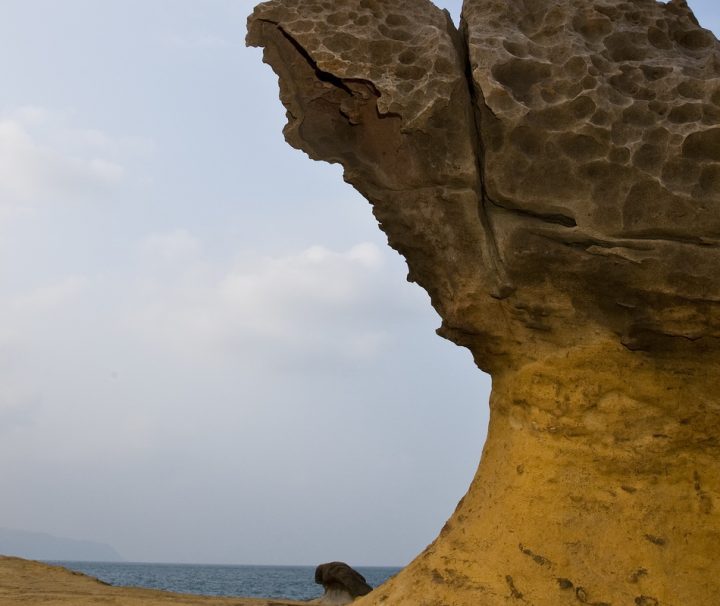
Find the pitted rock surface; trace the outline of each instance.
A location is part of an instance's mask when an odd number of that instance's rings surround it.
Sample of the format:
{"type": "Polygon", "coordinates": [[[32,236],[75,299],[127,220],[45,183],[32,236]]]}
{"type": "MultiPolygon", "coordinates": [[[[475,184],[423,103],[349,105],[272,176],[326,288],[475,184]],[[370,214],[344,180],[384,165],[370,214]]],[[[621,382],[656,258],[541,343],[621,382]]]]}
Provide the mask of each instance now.
{"type": "Polygon", "coordinates": [[[275,0],[260,5],[250,21],[248,43],[266,46],[266,58],[281,75],[282,99],[288,109],[287,140],[316,158],[344,164],[347,179],[369,198],[391,244],[409,259],[410,278],[425,287],[444,320],[441,334],[471,349],[479,366],[491,371],[500,355],[525,363],[528,348],[518,347],[520,341],[555,347],[558,342],[584,342],[588,331],[609,331],[630,348],[644,348],[648,342],[720,337],[720,314],[711,312],[720,299],[720,129],[720,47],[711,33],[699,27],[683,3],[564,0],[558,2],[476,1],[465,4],[461,36],[444,13],[425,0],[398,3],[376,0],[315,1],[275,0]]]}
{"type": "Polygon", "coordinates": [[[332,562],[318,565],[315,572],[315,583],[322,585],[325,591],[324,595],[314,603],[340,606],[351,603],[356,598],[364,596],[371,592],[372,588],[361,574],[344,562],[332,562]]]}
{"type": "MultiPolygon", "coordinates": [[[[345,81],[361,81],[370,84],[378,94],[376,105],[380,115],[395,114],[402,116],[404,128],[420,127],[438,104],[447,104],[457,77],[457,53],[452,40],[446,33],[452,25],[448,16],[427,2],[394,3],[375,0],[275,0],[260,5],[254,17],[254,23],[265,22],[275,26],[305,53],[319,71],[345,81]]],[[[250,42],[257,40],[251,32],[250,42]]]]}
{"type": "Polygon", "coordinates": [[[279,75],[281,100],[287,109],[286,139],[314,159],[343,164],[345,179],[368,198],[390,245],[407,259],[410,279],[426,289],[443,322],[439,334],[469,349],[479,367],[492,373],[491,421],[478,475],[438,539],[395,579],[360,600],[360,604],[488,606],[523,603],[545,606],[636,604],[714,606],[720,593],[720,350],[720,43],[699,25],[684,0],[466,0],[459,29],[428,0],[272,0],[259,5],[249,20],[248,44],[264,47],[264,58],[279,75]]]}
{"type": "MultiPolygon", "coordinates": [[[[478,296],[478,289],[495,294],[503,292],[503,269],[497,267],[497,255],[488,232],[483,209],[478,203],[481,186],[477,149],[479,145],[461,38],[447,15],[425,0],[397,3],[362,0],[323,4],[277,0],[259,5],[249,22],[248,43],[265,46],[264,58],[280,75],[281,98],[289,116],[284,135],[290,143],[315,158],[343,164],[346,179],[373,202],[373,209],[392,246],[413,260],[410,278],[425,287],[444,319],[445,330],[495,332],[503,310],[493,298],[478,296]],[[426,69],[429,60],[442,61],[442,74],[427,79],[418,97],[401,92],[416,90],[418,69],[408,73],[406,64],[393,65],[384,57],[376,67],[372,41],[396,45],[387,33],[386,15],[401,6],[407,22],[394,28],[405,31],[401,54],[418,62],[414,67],[426,69]],[[338,9],[347,5],[377,16],[369,25],[346,23],[340,30],[346,34],[341,44],[331,23],[338,9]],[[483,327],[471,326],[464,307],[482,305],[483,327]],[[307,39],[292,27],[307,20],[315,22],[307,39]],[[388,106],[394,107],[392,113],[383,113],[388,106]],[[335,52],[336,62],[327,58],[335,52]]],[[[495,335],[482,341],[491,347],[495,335]]]]}
{"type": "Polygon", "coordinates": [[[521,285],[530,274],[552,274],[556,289],[569,293],[575,306],[602,321],[632,346],[639,332],[690,338],[720,334],[720,315],[708,309],[720,301],[720,48],[712,32],[702,29],[684,3],[561,0],[557,2],[511,2],[490,0],[467,3],[463,14],[474,83],[478,91],[478,109],[483,116],[484,170],[486,193],[502,243],[501,252],[515,284],[521,285]],[[543,255],[542,268],[534,268],[525,261],[543,255]],[[524,214],[521,223],[506,215],[512,210],[524,214]],[[592,294],[591,310],[583,299],[592,294]],[[577,279],[584,280],[584,289],[577,288],[577,279]]]}

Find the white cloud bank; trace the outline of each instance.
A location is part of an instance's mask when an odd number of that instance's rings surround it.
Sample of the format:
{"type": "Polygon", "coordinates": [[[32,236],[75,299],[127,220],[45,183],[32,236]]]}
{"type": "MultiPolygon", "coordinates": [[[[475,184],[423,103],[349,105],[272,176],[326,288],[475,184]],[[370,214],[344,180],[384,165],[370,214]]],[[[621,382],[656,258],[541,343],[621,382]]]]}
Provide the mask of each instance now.
{"type": "Polygon", "coordinates": [[[392,252],[367,242],[340,251],[317,245],[290,254],[260,257],[248,254],[212,261],[205,253],[208,244],[185,228],[145,236],[128,255],[126,272],[91,276],[68,276],[48,285],[0,296],[0,311],[11,334],[0,335],[0,380],[6,388],[0,401],[0,459],[23,472],[10,480],[15,489],[2,508],[15,527],[34,528],[33,519],[49,520],[48,497],[64,516],[43,529],[74,536],[98,537],[111,543],[127,556],[164,560],[287,562],[324,557],[325,547],[316,553],[308,545],[290,554],[282,548],[284,538],[295,532],[299,545],[329,531],[342,544],[343,509],[352,497],[359,522],[377,515],[391,515],[422,461],[406,455],[394,432],[416,431],[413,419],[423,414],[418,395],[424,379],[413,376],[417,360],[396,358],[401,345],[427,311],[427,296],[401,279],[402,267],[392,252]],[[391,456],[395,475],[383,503],[375,503],[364,488],[376,469],[385,469],[391,456]],[[152,541],[143,532],[142,549],[132,532],[148,518],[153,520],[152,541]],[[176,531],[187,516],[198,534],[193,538],[176,531]],[[336,479],[334,489],[327,486],[328,474],[336,479]],[[354,427],[376,427],[373,435],[354,427]]]}
{"type": "MultiPolygon", "coordinates": [[[[10,116],[0,117],[0,195],[5,205],[61,196],[83,195],[119,183],[125,175],[124,166],[104,157],[93,155],[93,149],[80,150],[79,155],[69,154],[59,145],[50,145],[48,141],[58,126],[58,121],[54,114],[40,108],[24,108],[10,116]]],[[[71,130],[70,135],[78,135],[71,130]]]]}
{"type": "MultiPolygon", "coordinates": [[[[17,387],[6,392],[0,408],[17,419],[43,406],[46,413],[37,426],[26,428],[35,438],[16,432],[17,443],[4,445],[21,451],[40,441],[53,451],[53,458],[75,464],[91,449],[117,457],[140,446],[139,435],[150,444],[154,430],[161,436],[153,448],[173,448],[173,436],[193,434],[187,418],[202,417],[205,397],[218,397],[212,407],[256,410],[251,401],[239,405],[232,391],[248,394],[261,385],[281,384],[291,375],[333,376],[361,365],[371,367],[390,354],[408,324],[425,311],[426,296],[396,278],[397,267],[388,261],[391,253],[366,242],[338,252],[318,245],[285,256],[261,257],[242,255],[234,259],[212,262],[203,255],[203,242],[185,228],[149,235],[137,244],[136,265],[121,273],[86,276],[72,275],[26,291],[0,294],[0,350],[8,353],[0,362],[0,377],[17,387]],[[61,439],[63,435],[75,435],[71,443],[61,439]],[[206,377],[222,377],[212,385],[206,377]],[[218,388],[224,396],[211,396],[218,388]]],[[[270,390],[259,399],[278,397],[270,390]]]]}
{"type": "MultiPolygon", "coordinates": [[[[431,335],[437,323],[423,291],[404,282],[405,265],[393,252],[352,229],[332,242],[361,242],[354,246],[288,244],[292,252],[258,254],[271,249],[261,231],[236,238],[230,228],[221,243],[210,240],[239,209],[227,206],[203,216],[206,195],[216,184],[187,188],[180,167],[165,174],[150,162],[133,162],[153,149],[141,139],[126,139],[79,126],[70,116],[34,106],[0,114],[0,212],[32,212],[31,220],[0,223],[0,454],[5,489],[0,514],[8,526],[109,541],[130,559],[272,563],[312,562],[339,555],[368,563],[398,562],[416,552],[451,507],[443,502],[436,521],[430,504],[409,517],[401,503],[426,501],[427,476],[449,483],[461,445],[469,442],[471,468],[480,445],[456,438],[460,430],[471,431],[450,409],[456,399],[443,386],[443,377],[462,393],[453,365],[423,354],[426,340],[444,354],[455,349],[431,335]],[[152,187],[160,177],[182,184],[177,190],[152,187]],[[452,443],[441,446],[435,433],[453,433],[452,443]],[[397,547],[381,556],[377,546],[391,542],[397,547]],[[410,436],[423,447],[419,453],[410,450],[410,436]],[[167,220],[181,227],[167,230],[167,220]]],[[[172,146],[156,135],[166,152],[157,164],[172,163],[172,146]]],[[[281,241],[296,224],[276,227],[281,241]]],[[[329,220],[320,226],[336,230],[329,220]]]]}
{"type": "Polygon", "coordinates": [[[380,317],[400,317],[423,303],[422,296],[408,298],[388,275],[386,255],[374,243],[362,243],[344,251],[333,251],[319,245],[290,255],[275,257],[240,257],[223,269],[202,261],[200,241],[182,229],[167,233],[148,236],[140,246],[148,267],[162,267],[155,279],[145,275],[138,289],[144,299],[132,313],[135,332],[156,343],[172,343],[177,349],[198,352],[205,351],[266,365],[297,365],[303,368],[323,357],[329,363],[363,360],[374,355],[391,340],[380,317]],[[183,263],[180,271],[152,264],[156,261],[183,263]]]}
{"type": "Polygon", "coordinates": [[[152,150],[152,142],[137,137],[115,138],[99,130],[75,127],[66,113],[35,106],[25,106],[12,111],[0,112],[0,212],[6,215],[26,206],[32,208],[39,204],[80,198],[101,197],[124,181],[128,173],[123,158],[131,154],[143,154],[152,150]]]}
{"type": "Polygon", "coordinates": [[[143,239],[139,246],[140,251],[151,262],[155,262],[159,260],[165,262],[170,262],[188,260],[194,259],[200,253],[201,245],[199,239],[190,234],[186,229],[177,229],[172,231],[164,233],[152,234],[143,239]]]}

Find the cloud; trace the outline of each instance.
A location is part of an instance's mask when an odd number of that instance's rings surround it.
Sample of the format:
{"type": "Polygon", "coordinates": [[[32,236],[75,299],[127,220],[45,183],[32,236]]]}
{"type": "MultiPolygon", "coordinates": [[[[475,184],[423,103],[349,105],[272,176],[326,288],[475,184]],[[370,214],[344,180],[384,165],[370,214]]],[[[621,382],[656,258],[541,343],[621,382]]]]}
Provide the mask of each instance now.
{"type": "Polygon", "coordinates": [[[123,155],[123,148],[129,145],[137,145],[137,141],[116,140],[99,130],[76,128],[68,125],[68,118],[66,114],[41,107],[25,106],[0,115],[0,214],[9,215],[14,209],[35,205],[41,202],[102,195],[122,182],[126,176],[126,168],[118,157],[123,155]]]}
{"type": "MultiPolygon", "coordinates": [[[[11,292],[0,296],[0,316],[3,320],[0,324],[0,373],[6,368],[14,365],[9,363],[21,353],[34,338],[42,342],[47,336],[46,330],[56,330],[55,322],[60,318],[67,318],[67,310],[82,301],[83,296],[89,292],[91,284],[88,278],[83,276],[71,275],[48,284],[18,292],[11,292]],[[13,355],[2,355],[8,351],[12,351],[13,355]]],[[[0,384],[7,386],[6,382],[0,380],[0,384]]],[[[5,396],[9,395],[6,389],[5,396]]]]}
{"type": "Polygon", "coordinates": [[[22,388],[8,384],[7,380],[13,378],[1,375],[3,382],[3,391],[0,395],[0,435],[7,435],[16,431],[32,427],[42,409],[41,403],[35,394],[29,393],[22,388]]]}
{"type": "Polygon", "coordinates": [[[40,311],[46,311],[72,302],[78,298],[88,285],[88,278],[81,276],[69,276],[55,283],[37,288],[29,292],[16,295],[7,299],[8,307],[24,314],[40,311]]]}
{"type": "Polygon", "coordinates": [[[195,258],[201,250],[201,241],[182,228],[169,232],[149,235],[141,241],[139,247],[143,255],[152,260],[172,261],[195,258]]]}
{"type": "Polygon", "coordinates": [[[397,279],[398,268],[392,254],[371,243],[362,243],[342,251],[316,245],[286,255],[262,256],[247,254],[211,260],[207,245],[188,230],[180,228],[147,236],[136,242],[134,262],[125,272],[73,275],[34,288],[0,295],[0,313],[6,321],[0,327],[0,381],[5,387],[0,403],[0,421],[10,426],[0,452],[33,452],[42,459],[52,449],[53,460],[76,464],[92,452],[99,461],[143,457],[153,451],[172,453],[193,436],[215,434],[234,443],[236,431],[250,448],[254,438],[253,427],[274,414],[292,414],[302,397],[309,397],[320,384],[323,390],[342,390],[340,376],[356,374],[358,368],[373,369],[395,355],[396,341],[418,315],[426,313],[426,303],[419,290],[397,279]]]}
{"type": "Polygon", "coordinates": [[[6,195],[23,200],[37,199],[42,196],[56,195],[62,192],[72,194],[78,193],[89,187],[103,186],[116,183],[123,178],[124,168],[118,164],[101,158],[84,158],[69,156],[39,143],[23,125],[13,120],[0,120],[0,190],[6,195]]]}
{"type": "Polygon", "coordinates": [[[19,122],[27,125],[36,126],[50,121],[54,119],[59,119],[63,117],[60,113],[51,111],[47,108],[36,106],[23,106],[10,112],[10,116],[19,122]]]}
{"type": "Polygon", "coordinates": [[[240,257],[225,269],[204,265],[199,255],[200,245],[187,231],[179,230],[165,234],[152,235],[143,241],[142,250],[160,259],[183,259],[187,271],[168,280],[168,274],[144,281],[143,300],[134,317],[134,330],[157,343],[173,343],[175,347],[193,352],[238,357],[261,365],[306,367],[322,358],[331,364],[354,363],[374,357],[393,341],[380,318],[406,315],[426,303],[408,294],[388,270],[387,254],[371,243],[362,243],[344,251],[334,251],[322,246],[314,246],[290,255],[271,257],[240,257]]]}

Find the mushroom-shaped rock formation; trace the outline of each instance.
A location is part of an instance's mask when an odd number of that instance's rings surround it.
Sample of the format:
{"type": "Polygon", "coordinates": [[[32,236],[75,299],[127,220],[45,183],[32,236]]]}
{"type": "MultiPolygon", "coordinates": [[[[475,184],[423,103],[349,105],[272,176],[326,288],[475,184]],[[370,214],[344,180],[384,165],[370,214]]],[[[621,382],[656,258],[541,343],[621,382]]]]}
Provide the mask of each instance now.
{"type": "Polygon", "coordinates": [[[343,164],[346,180],[367,197],[391,245],[407,258],[411,279],[426,289],[443,320],[439,334],[470,350],[478,366],[493,375],[489,434],[476,479],[436,541],[393,580],[359,601],[362,606],[626,605],[711,606],[720,600],[720,162],[720,43],[700,26],[683,0],[466,0],[460,29],[428,0],[272,0],[259,5],[249,20],[248,44],[265,47],[265,59],[279,75],[281,99],[287,109],[286,139],[314,158],[343,164]]]}
{"type": "Polygon", "coordinates": [[[317,566],[315,573],[315,583],[322,585],[325,591],[324,595],[313,603],[337,606],[343,606],[352,602],[357,598],[366,595],[372,591],[372,587],[368,584],[363,576],[344,562],[331,562],[317,566]]]}

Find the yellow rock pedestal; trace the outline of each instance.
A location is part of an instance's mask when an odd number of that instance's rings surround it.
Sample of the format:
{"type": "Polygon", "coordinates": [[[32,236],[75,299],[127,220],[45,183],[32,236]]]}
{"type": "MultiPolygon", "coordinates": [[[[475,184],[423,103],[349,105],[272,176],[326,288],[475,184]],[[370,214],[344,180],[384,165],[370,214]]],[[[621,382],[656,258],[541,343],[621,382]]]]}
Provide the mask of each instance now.
{"type": "Polygon", "coordinates": [[[495,379],[489,435],[476,479],[436,541],[403,572],[357,605],[429,606],[564,605],[714,606],[720,594],[720,450],[716,434],[720,423],[720,379],[717,356],[709,356],[705,364],[689,364],[672,356],[656,359],[606,342],[601,346],[566,352],[495,379]]]}

